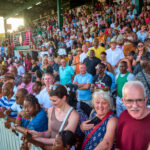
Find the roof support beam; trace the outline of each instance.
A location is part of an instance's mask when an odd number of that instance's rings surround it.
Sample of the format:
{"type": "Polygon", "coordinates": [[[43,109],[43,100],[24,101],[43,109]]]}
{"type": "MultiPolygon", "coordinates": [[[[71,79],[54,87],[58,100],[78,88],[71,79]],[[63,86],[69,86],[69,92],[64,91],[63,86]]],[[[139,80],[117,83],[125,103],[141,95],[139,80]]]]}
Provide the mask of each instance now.
{"type": "Polygon", "coordinates": [[[17,8],[13,10],[10,14],[5,17],[5,19],[9,19],[8,18],[13,16],[18,13],[24,10],[25,9],[26,9],[31,6],[35,5],[36,3],[40,1],[41,0],[31,0],[31,1],[24,3],[23,6],[17,8]]]}

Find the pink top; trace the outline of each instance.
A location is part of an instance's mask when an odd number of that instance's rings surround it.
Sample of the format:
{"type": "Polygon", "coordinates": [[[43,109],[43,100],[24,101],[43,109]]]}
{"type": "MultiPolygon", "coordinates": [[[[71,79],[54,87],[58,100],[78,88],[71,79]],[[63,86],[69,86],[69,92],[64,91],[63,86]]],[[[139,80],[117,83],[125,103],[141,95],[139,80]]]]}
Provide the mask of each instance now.
{"type": "Polygon", "coordinates": [[[145,22],[146,24],[150,22],[150,18],[146,18],[148,19],[145,19],[145,22]]]}
{"type": "Polygon", "coordinates": [[[34,93],[32,89],[32,87],[33,83],[31,82],[27,85],[24,84],[26,83],[22,83],[19,87],[18,85],[18,89],[23,88],[25,88],[28,92],[29,94],[33,94],[34,93]]]}
{"type": "Polygon", "coordinates": [[[28,71],[32,64],[31,61],[31,59],[26,59],[25,62],[25,70],[28,71]]]}

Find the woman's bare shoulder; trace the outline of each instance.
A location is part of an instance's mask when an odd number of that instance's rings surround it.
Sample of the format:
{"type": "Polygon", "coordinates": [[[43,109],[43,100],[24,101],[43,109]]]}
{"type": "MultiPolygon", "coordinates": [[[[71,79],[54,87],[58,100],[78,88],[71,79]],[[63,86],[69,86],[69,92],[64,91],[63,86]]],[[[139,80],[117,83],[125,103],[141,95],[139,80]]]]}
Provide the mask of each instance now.
{"type": "Polygon", "coordinates": [[[78,120],[79,116],[78,112],[74,109],[73,109],[70,115],[70,118],[75,119],[73,118],[77,118],[78,120]]]}

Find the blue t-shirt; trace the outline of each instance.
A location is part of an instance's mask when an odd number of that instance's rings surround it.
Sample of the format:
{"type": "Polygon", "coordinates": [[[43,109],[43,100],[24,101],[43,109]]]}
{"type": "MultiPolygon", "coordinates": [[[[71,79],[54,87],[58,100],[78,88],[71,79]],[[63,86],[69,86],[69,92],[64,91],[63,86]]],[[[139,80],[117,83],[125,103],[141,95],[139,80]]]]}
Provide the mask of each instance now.
{"type": "Polygon", "coordinates": [[[147,31],[145,31],[141,34],[139,30],[137,33],[137,36],[138,40],[144,42],[145,40],[145,36],[146,38],[147,31]]]}
{"type": "Polygon", "coordinates": [[[59,68],[59,72],[60,80],[60,84],[64,85],[67,84],[72,83],[72,75],[74,75],[74,72],[71,66],[66,65],[66,66],[63,70],[61,65],[59,68]]]}
{"type": "Polygon", "coordinates": [[[38,113],[32,120],[30,123],[30,120],[24,119],[23,117],[22,121],[22,125],[20,126],[24,127],[29,128],[27,129],[34,130],[39,132],[46,131],[48,128],[48,118],[46,113],[42,108],[38,113]]]}
{"type": "MultiPolygon", "coordinates": [[[[74,82],[78,82],[80,84],[86,83],[90,83],[91,84],[93,80],[93,76],[91,74],[87,73],[86,74],[82,76],[81,74],[76,75],[74,79],[74,82]]],[[[91,94],[92,96],[90,89],[90,88],[87,90],[77,90],[78,94],[77,93],[78,100],[91,100],[91,94]]]]}
{"type": "Polygon", "coordinates": [[[113,91],[116,87],[115,78],[113,74],[113,73],[106,71],[104,72],[111,77],[112,81],[112,82],[110,90],[113,91]]]}

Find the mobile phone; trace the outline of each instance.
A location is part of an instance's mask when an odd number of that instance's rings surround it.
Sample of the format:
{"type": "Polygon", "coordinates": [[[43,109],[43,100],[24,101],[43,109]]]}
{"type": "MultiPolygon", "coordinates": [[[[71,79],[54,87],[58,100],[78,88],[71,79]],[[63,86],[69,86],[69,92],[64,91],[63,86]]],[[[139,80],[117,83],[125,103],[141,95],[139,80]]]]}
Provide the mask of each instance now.
{"type": "Polygon", "coordinates": [[[97,116],[95,117],[89,122],[87,123],[90,124],[94,124],[94,126],[101,122],[101,121],[97,116]]]}

